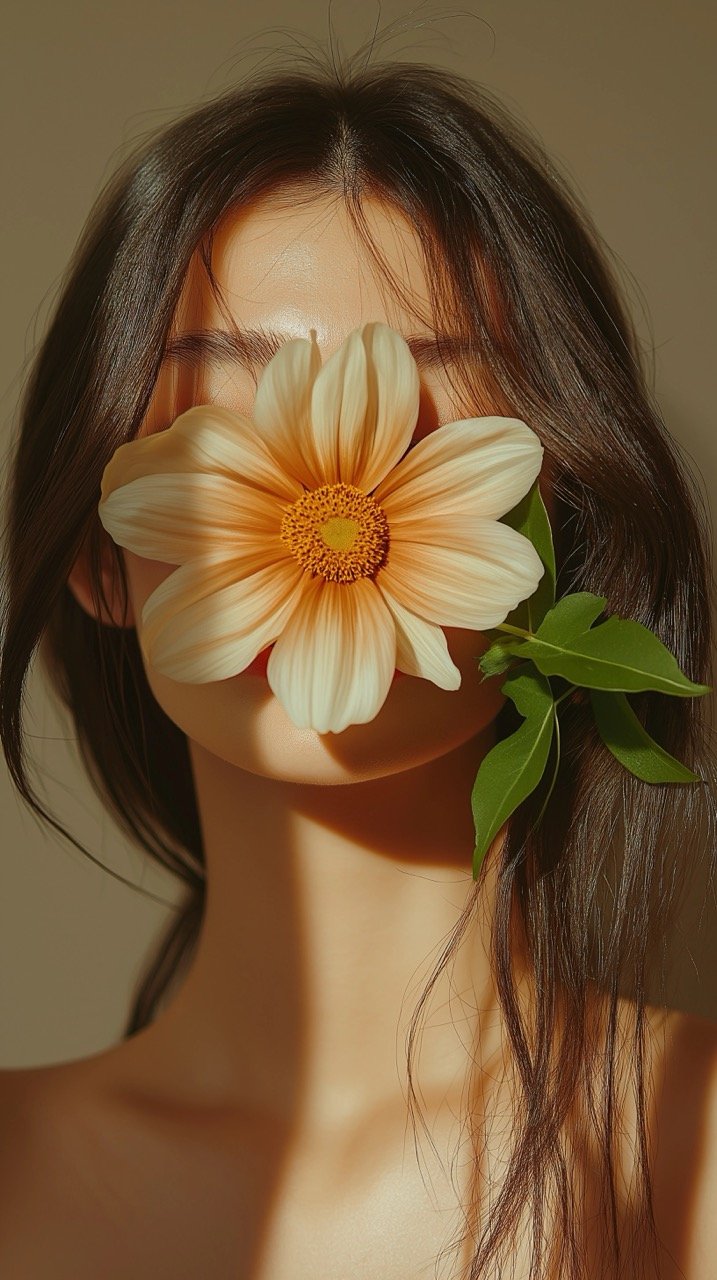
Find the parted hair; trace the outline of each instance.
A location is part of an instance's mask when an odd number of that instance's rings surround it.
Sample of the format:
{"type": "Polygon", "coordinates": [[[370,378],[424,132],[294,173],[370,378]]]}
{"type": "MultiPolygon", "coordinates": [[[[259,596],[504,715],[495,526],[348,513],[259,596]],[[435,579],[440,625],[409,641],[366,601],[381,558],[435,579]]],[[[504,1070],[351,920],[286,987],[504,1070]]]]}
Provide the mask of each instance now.
{"type": "MultiPolygon", "coordinates": [[[[408,217],[421,241],[437,328],[460,333],[469,348],[461,369],[462,386],[475,413],[505,413],[525,420],[539,436],[556,506],[557,595],[584,590],[606,597],[608,612],[638,620],[657,634],[692,681],[709,682],[712,651],[708,521],[697,486],[662,418],[609,251],[543,146],[487,90],[463,77],[420,63],[366,60],[362,51],[347,59],[309,57],[253,75],[143,139],[108,181],[88,220],[27,375],[8,477],[0,677],[0,730],[10,775],[28,806],[93,858],[42,803],[29,780],[23,701],[26,677],[35,653],[70,715],[90,781],[130,840],[181,879],[185,894],[131,1000],[126,1037],[149,1024],[192,955],[202,920],[205,888],[203,848],[186,739],[150,693],[134,628],[104,625],[81,608],[66,582],[79,553],[88,555],[97,607],[104,597],[100,569],[104,532],[96,515],[102,471],[119,444],[135,437],[147,409],[190,261],[198,250],[212,288],[211,237],[226,211],[288,188],[344,199],[358,233],[390,277],[362,214],[362,200],[377,197],[408,217]]],[[[714,765],[701,700],[643,691],[631,703],[648,733],[702,777],[702,785],[647,784],[623,768],[601,742],[584,697],[560,702],[560,760],[556,784],[539,825],[547,778],[508,820],[500,855],[490,953],[521,1098],[501,1194],[466,1207],[465,1231],[474,1235],[470,1279],[493,1277],[502,1257],[509,1260],[523,1211],[531,1210],[534,1277],[593,1278],[581,1223],[582,1195],[565,1134],[579,1101],[600,1158],[601,1212],[616,1275],[650,1276],[658,1255],[646,1121],[645,1006],[650,975],[660,971],[664,944],[699,855],[714,849],[714,765]],[[638,1117],[635,1187],[629,1216],[617,1192],[614,1159],[619,995],[628,988],[634,1012],[630,1053],[638,1117]],[[520,912],[536,995],[529,1019],[517,1000],[512,968],[514,911],[520,912]],[[591,1033],[591,993],[598,990],[605,1013],[597,1035],[591,1033]],[[547,1257],[546,1215],[557,1225],[560,1257],[547,1257]]],[[[408,1048],[409,1083],[418,1022],[430,992],[473,920],[489,860],[414,1012],[408,1048]]],[[[508,700],[496,720],[499,738],[515,729],[520,718],[508,700]]],[[[122,556],[113,548],[117,580],[127,602],[122,556]]]]}

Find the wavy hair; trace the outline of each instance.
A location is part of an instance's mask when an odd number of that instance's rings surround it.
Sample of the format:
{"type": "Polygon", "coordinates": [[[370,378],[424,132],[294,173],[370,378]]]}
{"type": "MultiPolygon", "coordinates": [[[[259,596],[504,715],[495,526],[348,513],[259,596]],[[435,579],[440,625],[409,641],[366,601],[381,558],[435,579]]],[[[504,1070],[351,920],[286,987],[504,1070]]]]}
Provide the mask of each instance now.
{"type": "MultiPolygon", "coordinates": [[[[116,447],[135,436],[148,406],[189,264],[198,251],[211,284],[211,238],[223,214],[268,193],[300,189],[344,199],[356,230],[386,272],[362,214],[363,197],[376,197],[406,214],[421,241],[437,329],[457,332],[469,347],[459,375],[471,411],[520,416],[539,434],[556,504],[557,594],[585,590],[607,597],[607,611],[638,620],[657,634],[692,681],[709,682],[712,650],[708,521],[697,489],[648,387],[644,361],[610,258],[593,224],[542,147],[487,90],[460,76],[416,62],[363,63],[362,51],[340,64],[319,59],[255,75],[144,139],[110,179],[88,220],[26,381],[8,486],[0,692],[0,732],[12,780],[32,809],[93,858],[41,803],[29,780],[23,726],[23,687],[35,650],[72,719],[90,781],[129,838],[183,881],[185,896],[133,996],[126,1037],[150,1023],[194,949],[204,908],[203,850],[186,738],[160,709],[148,686],[134,630],[99,624],[80,607],[66,581],[81,549],[90,557],[96,608],[104,601],[100,564],[104,533],[97,517],[100,477],[116,447]]],[[[474,1243],[468,1275],[475,1280],[512,1252],[524,1209],[532,1210],[532,1276],[593,1277],[584,1231],[585,1202],[565,1129],[579,1102],[598,1159],[601,1225],[616,1274],[643,1275],[658,1247],[646,1119],[645,1002],[647,976],[661,968],[662,947],[698,853],[714,849],[714,764],[700,700],[646,692],[632,696],[633,707],[648,732],[705,779],[705,785],[646,784],[620,766],[598,736],[584,696],[560,701],[561,756],[557,782],[540,824],[543,784],[508,819],[500,852],[490,954],[520,1093],[506,1178],[489,1210],[466,1205],[465,1225],[474,1243]],[[631,1064],[637,1109],[637,1187],[629,1215],[617,1191],[613,1147],[620,1118],[615,1101],[620,991],[628,984],[634,1015],[631,1064]],[[522,1010],[513,978],[514,910],[521,916],[536,995],[533,1009],[522,1010]],[[547,1257],[546,1214],[556,1223],[559,1257],[547,1257]],[[599,989],[606,1022],[596,1034],[590,995],[599,989]],[[688,867],[683,832],[693,840],[688,867]]],[[[432,988],[471,924],[488,865],[485,859],[471,898],[412,1016],[407,1063],[413,1116],[412,1059],[418,1021],[432,988]]],[[[496,720],[499,739],[521,722],[508,700],[496,720]]],[[[122,557],[113,545],[117,578],[127,602],[122,557]]]]}

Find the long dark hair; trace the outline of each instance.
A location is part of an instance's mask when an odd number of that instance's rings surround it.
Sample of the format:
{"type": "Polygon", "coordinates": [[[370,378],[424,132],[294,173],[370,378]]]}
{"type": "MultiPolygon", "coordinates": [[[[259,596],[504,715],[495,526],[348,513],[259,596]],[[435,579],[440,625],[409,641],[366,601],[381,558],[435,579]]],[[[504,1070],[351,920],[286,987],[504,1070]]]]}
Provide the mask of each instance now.
{"type": "MultiPolygon", "coordinates": [[[[104,534],[96,513],[102,470],[119,444],[134,437],[146,411],[189,262],[199,249],[210,280],[212,232],[227,209],[290,186],[342,197],[363,240],[373,252],[360,201],[377,196],[407,214],[423,246],[437,328],[460,333],[471,345],[460,376],[473,413],[502,412],[524,418],[540,436],[556,504],[557,594],[587,590],[607,598],[607,612],[639,620],[659,636],[692,681],[709,682],[712,651],[708,522],[697,487],[663,424],[608,254],[588,217],[547,155],[491,94],[459,76],[417,62],[364,65],[361,52],[350,59],[259,73],[145,140],[109,183],[87,223],[25,387],[18,441],[9,478],[0,726],[10,774],[27,804],[82,848],[42,805],[29,783],[22,724],[23,685],[35,649],[71,715],[91,781],[129,837],[186,883],[186,897],[134,997],[126,1036],[149,1024],[196,943],[204,902],[203,852],[186,739],[157,704],[147,684],[134,630],[103,626],[81,609],[65,582],[82,547],[92,564],[96,606],[104,599],[99,566],[104,534]]],[[[566,1155],[563,1128],[577,1096],[584,1099],[601,1159],[601,1204],[617,1270],[625,1259],[628,1234],[637,1245],[630,1275],[647,1266],[644,1229],[657,1250],[645,1112],[645,992],[691,865],[715,846],[713,765],[700,700],[645,692],[631,701],[647,731],[710,785],[646,784],[619,765],[598,736],[584,697],[562,700],[559,778],[540,825],[534,826],[545,794],[540,786],[509,820],[500,853],[491,956],[521,1094],[510,1161],[501,1190],[477,1236],[470,1277],[485,1277],[503,1249],[512,1252],[523,1208],[533,1205],[534,1275],[546,1274],[544,1228],[548,1210],[557,1225],[560,1276],[586,1276],[575,1155],[566,1155]],[[627,983],[634,1005],[633,1075],[638,1115],[637,1194],[628,1219],[617,1202],[613,1155],[618,1000],[627,983]],[[537,995],[529,1015],[521,1008],[513,977],[514,910],[521,915],[537,995]],[[605,1026],[593,1036],[589,997],[595,985],[604,994],[605,1026]],[[600,891],[610,871],[612,897],[600,891]]],[[[464,936],[480,895],[487,858],[470,902],[414,1013],[408,1053],[409,1082],[417,1021],[436,979],[464,936]]],[[[516,727],[515,708],[507,701],[497,722],[499,737],[516,727]]],[[[121,555],[115,551],[117,579],[127,600],[121,555]]]]}

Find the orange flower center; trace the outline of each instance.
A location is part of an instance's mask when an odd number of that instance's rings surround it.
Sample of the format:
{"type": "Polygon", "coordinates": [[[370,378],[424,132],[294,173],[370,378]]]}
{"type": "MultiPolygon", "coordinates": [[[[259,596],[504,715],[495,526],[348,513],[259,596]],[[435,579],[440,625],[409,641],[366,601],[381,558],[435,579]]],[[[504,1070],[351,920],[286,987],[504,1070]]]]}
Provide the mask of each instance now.
{"type": "Polygon", "coordinates": [[[329,581],[350,582],[360,577],[373,575],[383,563],[388,549],[389,527],[385,514],[373,498],[352,485],[341,482],[325,485],[305,493],[287,509],[282,520],[280,537],[300,564],[314,575],[321,574],[329,581]]]}

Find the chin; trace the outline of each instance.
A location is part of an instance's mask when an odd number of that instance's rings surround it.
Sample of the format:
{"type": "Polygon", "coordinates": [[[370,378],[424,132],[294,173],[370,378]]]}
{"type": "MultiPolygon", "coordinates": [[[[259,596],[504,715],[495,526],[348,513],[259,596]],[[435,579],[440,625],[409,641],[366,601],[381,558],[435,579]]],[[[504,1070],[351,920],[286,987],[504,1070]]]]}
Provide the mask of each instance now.
{"type": "MultiPolygon", "coordinates": [[[[467,663],[451,652],[464,677],[458,690],[444,690],[420,677],[397,673],[377,715],[368,723],[351,725],[341,732],[321,734],[313,729],[297,728],[269,686],[265,675],[251,667],[226,680],[207,684],[181,684],[147,667],[147,675],[153,694],[165,713],[188,737],[190,749],[201,749],[232,765],[258,775],[301,785],[339,785],[382,778],[425,764],[461,746],[488,726],[505,701],[495,678],[481,683],[476,672],[475,645],[467,663]]],[[[270,647],[254,662],[265,667],[270,647]]]]}

